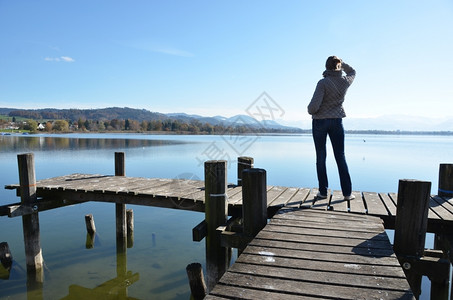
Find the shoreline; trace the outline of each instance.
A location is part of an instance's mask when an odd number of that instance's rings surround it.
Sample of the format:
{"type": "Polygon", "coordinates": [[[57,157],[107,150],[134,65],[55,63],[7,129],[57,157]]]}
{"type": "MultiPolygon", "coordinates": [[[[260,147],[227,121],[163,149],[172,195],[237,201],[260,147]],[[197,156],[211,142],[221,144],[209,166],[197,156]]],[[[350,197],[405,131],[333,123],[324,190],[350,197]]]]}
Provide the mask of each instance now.
{"type": "MultiPolygon", "coordinates": [[[[301,135],[311,134],[311,129],[305,129],[300,132],[247,132],[241,133],[235,132],[213,133],[204,133],[202,132],[196,133],[188,131],[181,132],[167,131],[94,131],[78,131],[58,132],[54,131],[50,132],[40,131],[34,132],[15,130],[16,131],[6,130],[0,130],[0,136],[17,135],[28,135],[51,134],[88,134],[86,135],[95,134],[132,134],[155,135],[181,135],[206,136],[213,135],[211,136],[220,135],[246,135],[244,136],[252,135],[261,136],[259,135],[272,136],[301,135]]],[[[396,131],[374,130],[345,130],[345,134],[354,135],[422,135],[445,136],[453,136],[453,131],[402,131],[398,130],[396,131]]]]}

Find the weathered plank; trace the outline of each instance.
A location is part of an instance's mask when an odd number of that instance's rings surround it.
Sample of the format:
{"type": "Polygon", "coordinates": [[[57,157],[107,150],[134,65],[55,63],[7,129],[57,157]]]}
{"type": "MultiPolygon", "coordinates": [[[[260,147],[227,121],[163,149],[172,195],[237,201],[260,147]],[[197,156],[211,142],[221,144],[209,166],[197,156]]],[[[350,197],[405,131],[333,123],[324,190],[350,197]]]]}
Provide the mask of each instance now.
{"type": "Polygon", "coordinates": [[[378,194],[373,192],[363,192],[363,197],[366,209],[366,213],[372,215],[388,215],[388,210],[383,204],[378,194]]]}
{"type": "Polygon", "coordinates": [[[279,299],[303,297],[308,298],[313,297],[343,299],[361,298],[366,299],[414,299],[384,230],[382,222],[379,218],[332,211],[324,212],[317,210],[302,209],[298,210],[282,209],[273,217],[271,221],[249,244],[233,265],[222,278],[206,299],[231,296],[241,299],[249,299],[260,296],[270,299],[279,299]]]}
{"type": "Polygon", "coordinates": [[[311,208],[311,206],[315,203],[316,199],[316,195],[318,191],[318,189],[314,188],[312,189],[311,189],[308,195],[303,202],[302,204],[301,202],[300,208],[311,208]]]}
{"type": "Polygon", "coordinates": [[[319,270],[330,271],[341,271],[360,274],[371,274],[379,276],[395,276],[399,274],[400,278],[405,278],[403,273],[399,272],[401,268],[394,254],[387,256],[381,255],[377,256],[363,255],[358,255],[354,252],[347,253],[337,252],[338,253],[327,252],[320,248],[316,249],[316,256],[315,258],[312,251],[297,249],[289,249],[273,247],[249,245],[237,261],[253,261],[258,264],[270,263],[274,264],[276,259],[281,260],[280,264],[294,267],[309,268],[310,264],[316,265],[319,270]],[[352,268],[350,264],[355,264],[352,268]],[[380,268],[385,266],[387,268],[380,268]]]}
{"type": "Polygon", "coordinates": [[[296,193],[289,200],[285,205],[285,206],[290,207],[295,207],[299,208],[302,204],[307,198],[310,192],[310,189],[306,188],[298,188],[296,193]]]}
{"type": "Polygon", "coordinates": [[[310,269],[303,265],[294,265],[296,260],[281,259],[277,257],[268,256],[261,260],[257,260],[256,264],[245,255],[242,259],[240,257],[228,271],[235,273],[255,275],[265,277],[271,275],[272,278],[288,279],[296,281],[315,282],[325,282],[332,286],[333,291],[337,285],[346,287],[357,288],[357,287],[370,289],[381,288],[385,290],[392,290],[407,291],[406,280],[404,276],[396,278],[391,275],[399,272],[397,267],[392,268],[394,272],[387,276],[374,274],[377,269],[384,268],[366,264],[361,264],[343,263],[342,268],[337,265],[333,266],[328,270],[310,269]],[[341,276],[333,276],[333,273],[341,273],[341,276]],[[358,270],[363,271],[360,273],[353,272],[358,270]]]}
{"type": "MultiPolygon", "coordinates": [[[[257,281],[256,276],[237,273],[226,273],[220,282],[227,285],[234,285],[241,288],[244,287],[255,289],[259,289],[279,293],[303,296],[315,296],[327,298],[342,299],[412,299],[410,292],[402,291],[389,291],[377,288],[373,290],[351,286],[331,286],[315,281],[293,281],[289,279],[284,279],[269,277],[260,277],[257,281]]],[[[276,297],[266,299],[280,299],[280,295],[276,297]]],[[[209,296],[204,299],[210,299],[209,296]]]]}
{"type": "Polygon", "coordinates": [[[242,286],[240,287],[218,284],[213,290],[210,295],[207,295],[204,299],[214,300],[219,299],[249,299],[247,300],[266,299],[297,300],[297,299],[304,300],[319,300],[319,297],[311,297],[304,295],[297,295],[289,293],[284,293],[284,291],[274,291],[255,289],[251,287],[246,287],[242,286]]]}
{"type": "Polygon", "coordinates": [[[430,200],[430,205],[429,207],[430,209],[428,213],[428,217],[432,219],[435,218],[434,216],[443,220],[447,220],[452,217],[451,216],[453,212],[453,208],[440,197],[436,196],[432,196],[430,200]]]}
{"type": "Polygon", "coordinates": [[[272,206],[281,207],[285,206],[294,196],[298,191],[300,189],[296,188],[284,188],[284,190],[278,196],[273,199],[269,199],[269,194],[268,197],[268,206],[272,206]]]}
{"type": "Polygon", "coordinates": [[[362,193],[354,191],[352,193],[356,198],[352,200],[349,201],[349,212],[354,213],[362,214],[366,213],[366,209],[364,203],[363,196],[362,198],[362,193]]]}
{"type": "Polygon", "coordinates": [[[328,208],[328,210],[331,210],[344,212],[348,212],[349,208],[348,207],[348,201],[346,200],[344,200],[344,196],[343,196],[341,191],[336,190],[334,191],[333,191],[328,208]]]}

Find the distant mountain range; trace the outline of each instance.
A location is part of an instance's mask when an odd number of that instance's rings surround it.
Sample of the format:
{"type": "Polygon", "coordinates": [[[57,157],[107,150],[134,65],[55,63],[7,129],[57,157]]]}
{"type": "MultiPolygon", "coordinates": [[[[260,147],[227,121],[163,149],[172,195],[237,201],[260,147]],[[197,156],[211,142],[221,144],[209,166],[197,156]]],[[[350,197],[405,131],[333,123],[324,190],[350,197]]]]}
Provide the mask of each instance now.
{"type": "Polygon", "coordinates": [[[53,108],[37,109],[0,108],[0,115],[3,115],[33,119],[38,121],[43,120],[55,120],[59,119],[75,121],[80,119],[85,120],[110,120],[117,119],[126,120],[126,119],[139,121],[166,120],[177,120],[186,123],[196,122],[207,123],[212,125],[237,126],[246,126],[252,129],[257,128],[275,130],[285,132],[300,133],[304,131],[296,127],[282,125],[274,121],[268,120],[259,121],[247,115],[237,115],[229,118],[221,116],[208,117],[197,115],[191,115],[184,113],[172,113],[166,114],[140,109],[112,107],[111,108],[93,109],[57,109],[53,108]]]}
{"type": "MultiPolygon", "coordinates": [[[[247,115],[238,115],[231,117],[218,116],[208,117],[199,115],[182,113],[170,113],[166,114],[142,109],[111,107],[110,108],[94,109],[57,109],[53,108],[39,109],[30,109],[0,108],[0,115],[11,115],[38,120],[49,119],[53,120],[60,119],[76,121],[80,119],[99,120],[127,119],[140,121],[163,120],[178,120],[182,122],[189,123],[197,121],[203,123],[208,123],[214,126],[216,125],[237,126],[244,125],[252,128],[257,127],[298,133],[307,132],[311,129],[311,119],[307,118],[302,120],[289,122],[285,120],[257,120],[247,115]]],[[[346,130],[355,131],[394,131],[453,132],[453,116],[442,118],[434,118],[398,115],[385,115],[385,116],[362,118],[356,118],[348,117],[344,119],[344,125],[346,130]]]]}

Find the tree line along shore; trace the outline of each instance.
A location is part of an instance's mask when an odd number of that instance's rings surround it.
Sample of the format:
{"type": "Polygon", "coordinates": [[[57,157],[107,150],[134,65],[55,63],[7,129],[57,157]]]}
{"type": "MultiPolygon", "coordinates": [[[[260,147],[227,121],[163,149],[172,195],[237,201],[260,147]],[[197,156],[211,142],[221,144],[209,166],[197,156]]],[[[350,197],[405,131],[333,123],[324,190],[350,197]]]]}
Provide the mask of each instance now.
{"type": "Polygon", "coordinates": [[[83,119],[79,119],[75,121],[67,120],[45,120],[41,121],[12,117],[3,116],[0,120],[0,128],[4,131],[17,131],[33,133],[43,132],[48,133],[56,132],[60,133],[79,132],[149,132],[172,133],[209,134],[236,133],[304,133],[303,129],[278,129],[255,125],[255,126],[239,124],[235,125],[226,125],[220,124],[214,125],[196,120],[192,120],[188,122],[170,119],[162,120],[139,121],[131,119],[93,120],[83,119]]]}

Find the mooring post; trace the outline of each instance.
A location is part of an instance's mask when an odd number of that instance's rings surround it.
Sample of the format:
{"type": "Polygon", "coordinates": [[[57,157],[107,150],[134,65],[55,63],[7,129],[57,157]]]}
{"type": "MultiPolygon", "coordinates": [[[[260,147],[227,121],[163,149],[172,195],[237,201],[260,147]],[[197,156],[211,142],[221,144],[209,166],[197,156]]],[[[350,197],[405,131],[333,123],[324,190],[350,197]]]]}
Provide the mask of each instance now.
{"type": "Polygon", "coordinates": [[[85,222],[87,231],[86,242],[86,249],[90,249],[94,248],[95,238],[95,234],[96,230],[95,225],[94,218],[92,214],[89,214],[85,215],[85,222]]]}
{"type": "Polygon", "coordinates": [[[439,174],[438,191],[438,195],[443,197],[447,197],[449,198],[453,197],[453,164],[440,164],[439,169],[439,174]]]}
{"type": "MultiPolygon", "coordinates": [[[[40,243],[39,216],[37,211],[34,213],[22,216],[23,229],[25,250],[27,271],[29,281],[32,282],[42,283],[44,279],[43,272],[43,262],[42,251],[40,243]]],[[[21,204],[29,206],[34,208],[37,202],[35,169],[34,164],[34,157],[33,153],[26,153],[17,156],[18,160],[20,187],[21,204]]]]}
{"type": "Polygon", "coordinates": [[[397,210],[395,223],[394,246],[394,250],[400,263],[404,270],[409,283],[413,292],[416,297],[421,294],[421,281],[422,275],[414,272],[412,263],[424,255],[428,216],[428,212],[431,186],[431,182],[412,180],[400,180],[399,183],[397,201],[397,210]]]}
{"type": "MultiPolygon", "coordinates": [[[[247,239],[253,239],[256,235],[259,232],[264,228],[267,223],[267,187],[266,172],[264,169],[252,168],[250,169],[245,169],[242,174],[242,191],[243,203],[242,207],[243,217],[243,232],[247,239]]],[[[238,249],[240,255],[244,249],[238,249]]]]}
{"type": "Polygon", "coordinates": [[[237,184],[238,186],[242,186],[242,174],[243,170],[253,168],[254,162],[254,158],[250,157],[240,156],[242,157],[238,157],[237,174],[237,184]]]}
{"type": "Polygon", "coordinates": [[[221,277],[227,271],[229,259],[228,252],[228,248],[221,246],[221,241],[220,232],[216,231],[217,227],[226,224],[228,213],[228,207],[226,191],[227,185],[227,161],[223,160],[205,162],[205,218],[207,226],[206,247],[206,258],[207,284],[208,292],[212,289],[221,277]]]}
{"type": "MultiPolygon", "coordinates": [[[[127,231],[126,204],[117,203],[115,204],[116,210],[116,231],[117,247],[117,251],[125,251],[127,242],[127,231]]],[[[125,176],[125,152],[115,152],[115,176],[125,176]]]]}
{"type": "Polygon", "coordinates": [[[206,295],[206,285],[204,279],[202,267],[200,263],[191,263],[186,267],[186,271],[188,276],[191,293],[193,299],[198,300],[203,300],[206,295]]]}
{"type": "Polygon", "coordinates": [[[85,216],[85,221],[86,225],[87,233],[92,235],[95,234],[96,230],[94,219],[93,215],[92,214],[88,214],[86,215],[85,216]]]}

